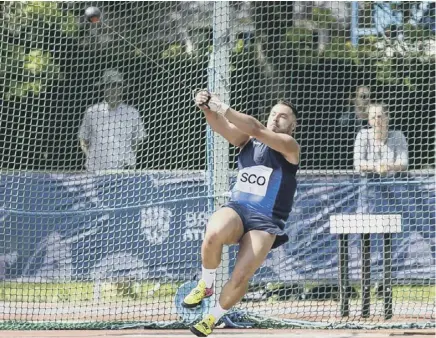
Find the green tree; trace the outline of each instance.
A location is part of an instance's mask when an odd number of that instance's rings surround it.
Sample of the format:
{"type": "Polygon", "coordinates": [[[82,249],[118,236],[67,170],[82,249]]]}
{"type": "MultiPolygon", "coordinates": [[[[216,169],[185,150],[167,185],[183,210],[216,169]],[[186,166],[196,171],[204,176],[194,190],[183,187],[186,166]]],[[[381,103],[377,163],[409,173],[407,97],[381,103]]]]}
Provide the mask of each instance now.
{"type": "Polygon", "coordinates": [[[0,42],[1,46],[0,75],[5,79],[3,91],[4,101],[20,100],[30,95],[37,96],[46,91],[53,81],[61,76],[60,69],[50,50],[52,46],[48,43],[50,37],[59,34],[72,37],[78,35],[79,29],[76,18],[72,13],[59,9],[57,2],[28,1],[3,2],[4,19],[1,24],[1,29],[4,39],[0,42]]]}

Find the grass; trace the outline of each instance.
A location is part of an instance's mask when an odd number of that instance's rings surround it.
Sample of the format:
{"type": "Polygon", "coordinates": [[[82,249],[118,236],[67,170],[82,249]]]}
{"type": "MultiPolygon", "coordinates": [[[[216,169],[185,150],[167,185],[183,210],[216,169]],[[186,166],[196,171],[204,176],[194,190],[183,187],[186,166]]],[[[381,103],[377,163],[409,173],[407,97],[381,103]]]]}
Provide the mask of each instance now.
{"type": "MultiPolygon", "coordinates": [[[[48,283],[34,283],[0,282],[0,301],[5,302],[28,302],[32,303],[45,302],[66,302],[71,303],[92,301],[94,297],[94,282],[88,282],[48,283]]],[[[171,300],[175,294],[180,283],[162,284],[158,290],[154,290],[156,284],[148,282],[142,282],[129,287],[125,285],[107,284],[103,284],[101,290],[101,299],[107,300],[120,301],[127,299],[138,300],[146,300],[150,302],[167,301],[171,300]]],[[[434,304],[436,297],[435,286],[393,286],[393,299],[397,302],[407,303],[408,301],[419,302],[430,304],[434,304]]],[[[371,294],[372,299],[376,299],[375,291],[373,287],[371,294]]],[[[357,292],[360,294],[360,288],[356,287],[357,292]]]]}
{"type": "MultiPolygon", "coordinates": [[[[7,282],[2,282],[0,285],[0,301],[7,302],[67,302],[71,303],[92,301],[94,297],[94,282],[88,282],[49,283],[29,283],[7,282]]],[[[138,300],[145,299],[158,300],[171,299],[175,294],[179,284],[162,284],[159,290],[152,292],[155,284],[146,282],[142,283],[138,283],[129,287],[125,285],[119,286],[120,285],[106,283],[102,284],[100,296],[102,300],[114,300],[133,299],[138,300]]]]}
{"type": "Polygon", "coordinates": [[[433,286],[399,286],[393,287],[393,300],[410,301],[414,301],[428,303],[430,304],[435,302],[436,298],[436,294],[435,290],[436,288],[433,284],[433,286]]]}

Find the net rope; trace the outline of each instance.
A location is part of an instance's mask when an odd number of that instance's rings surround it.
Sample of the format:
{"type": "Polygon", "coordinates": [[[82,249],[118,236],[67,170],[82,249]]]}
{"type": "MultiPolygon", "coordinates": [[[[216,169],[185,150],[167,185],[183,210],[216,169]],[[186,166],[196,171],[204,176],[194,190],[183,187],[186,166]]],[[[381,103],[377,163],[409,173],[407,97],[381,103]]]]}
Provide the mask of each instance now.
{"type": "MultiPolygon", "coordinates": [[[[206,301],[199,310],[182,310],[179,301],[201,274],[201,243],[209,215],[227,199],[236,175],[238,150],[216,137],[191,99],[194,89],[214,87],[231,106],[266,123],[271,107],[281,98],[292,101],[299,109],[296,137],[302,150],[296,199],[286,229],[291,241],[272,251],[250,282],[248,293],[219,324],[228,327],[373,329],[434,327],[435,309],[435,102],[436,47],[434,2],[299,2],[238,1],[217,7],[217,2],[51,1],[18,1],[1,3],[0,94],[0,330],[164,328],[185,328],[212,305],[206,301]],[[364,240],[342,221],[357,215],[378,215],[377,222],[400,217],[399,228],[388,237],[377,231],[364,240]],[[386,144],[379,145],[371,138],[376,122],[389,128],[386,144]],[[84,10],[93,6],[101,11],[100,22],[88,22],[84,10]],[[332,217],[342,222],[333,234],[332,217]],[[347,246],[348,256],[341,251],[340,242],[347,246]],[[381,123],[370,120],[379,112],[381,123]],[[386,301],[393,315],[386,317],[386,301]]],[[[233,269],[238,247],[229,247],[223,269],[233,269]]],[[[216,276],[224,284],[226,275],[216,276]]]]}

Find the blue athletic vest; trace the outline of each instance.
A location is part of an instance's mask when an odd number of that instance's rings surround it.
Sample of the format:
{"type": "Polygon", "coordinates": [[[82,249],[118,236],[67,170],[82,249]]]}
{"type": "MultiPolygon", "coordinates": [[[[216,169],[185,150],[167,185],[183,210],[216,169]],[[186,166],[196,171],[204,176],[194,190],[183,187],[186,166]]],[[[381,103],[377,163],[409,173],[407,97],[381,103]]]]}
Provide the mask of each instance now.
{"type": "Polygon", "coordinates": [[[285,159],[282,154],[272,149],[266,145],[252,138],[242,149],[238,156],[238,177],[232,189],[231,200],[254,210],[271,218],[285,222],[288,218],[293,204],[294,195],[297,187],[296,174],[299,165],[291,164],[285,159]]]}

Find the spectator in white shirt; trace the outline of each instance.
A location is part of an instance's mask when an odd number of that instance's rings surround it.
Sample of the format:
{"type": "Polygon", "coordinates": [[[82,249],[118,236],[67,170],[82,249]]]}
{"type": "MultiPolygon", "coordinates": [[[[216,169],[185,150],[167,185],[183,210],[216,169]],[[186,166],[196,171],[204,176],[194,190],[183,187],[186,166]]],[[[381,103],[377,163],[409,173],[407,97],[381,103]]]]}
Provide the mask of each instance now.
{"type": "Polygon", "coordinates": [[[401,131],[395,130],[389,130],[389,117],[387,109],[384,104],[371,104],[368,108],[368,115],[370,128],[361,130],[357,135],[354,146],[354,169],[366,176],[361,182],[357,204],[357,208],[356,213],[368,213],[391,212],[391,208],[395,208],[395,194],[391,193],[392,185],[388,184],[381,184],[380,179],[386,179],[390,180],[399,172],[407,170],[408,164],[408,147],[406,139],[401,131]]]}
{"type": "Polygon", "coordinates": [[[370,128],[360,130],[355,140],[354,147],[354,167],[356,171],[363,173],[375,173],[384,176],[391,175],[401,171],[406,171],[408,167],[408,145],[404,134],[398,130],[389,130],[389,114],[385,104],[371,104],[368,108],[368,116],[370,128]]]}
{"type": "Polygon", "coordinates": [[[79,132],[79,138],[81,147],[86,156],[86,169],[92,171],[96,170],[119,169],[134,169],[136,166],[136,154],[138,146],[146,137],[146,134],[140,114],[136,109],[122,102],[122,94],[124,86],[124,82],[121,74],[115,70],[106,70],[103,75],[102,80],[99,84],[104,86],[104,101],[88,108],[85,113],[79,132]]]}

